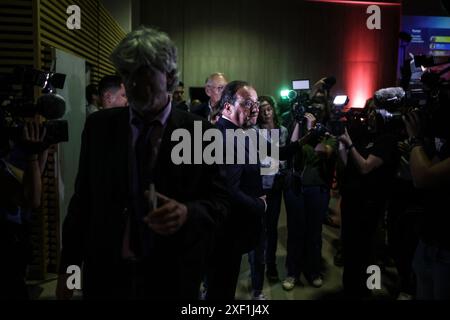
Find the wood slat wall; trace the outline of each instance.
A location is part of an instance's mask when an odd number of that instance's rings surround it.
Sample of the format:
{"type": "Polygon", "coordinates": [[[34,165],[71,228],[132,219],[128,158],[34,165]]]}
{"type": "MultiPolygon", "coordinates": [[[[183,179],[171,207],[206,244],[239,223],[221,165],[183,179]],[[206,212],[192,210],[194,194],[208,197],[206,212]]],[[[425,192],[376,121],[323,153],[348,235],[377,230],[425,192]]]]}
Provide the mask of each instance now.
{"type": "Polygon", "coordinates": [[[11,74],[15,65],[32,66],[34,57],[33,50],[33,27],[32,0],[0,0],[0,75],[4,75],[11,74]]]}
{"type": "Polygon", "coordinates": [[[97,83],[105,74],[114,74],[115,70],[110,61],[109,57],[113,49],[125,35],[123,29],[118,25],[99,1],[93,0],[40,0],[40,17],[41,39],[42,45],[48,45],[72,53],[86,60],[92,66],[91,79],[91,83],[97,83]],[[67,28],[66,21],[69,16],[66,12],[68,5],[79,5],[81,12],[81,29],[77,30],[71,30],[67,28]]]}
{"type": "MultiPolygon", "coordinates": [[[[17,65],[28,66],[43,70],[50,71],[54,60],[54,48],[74,54],[86,60],[91,70],[91,83],[96,84],[105,74],[114,74],[115,70],[110,62],[109,57],[113,49],[126,34],[100,3],[96,0],[0,0],[0,76],[11,74],[17,65]],[[81,30],[69,30],[65,24],[69,15],[66,11],[68,6],[76,4],[81,8],[81,30]]],[[[49,157],[43,176],[43,187],[42,206],[33,213],[32,229],[33,260],[29,267],[29,279],[45,279],[47,272],[56,272],[60,249],[59,228],[58,189],[57,148],[50,148],[49,157]]],[[[35,93],[35,98],[41,93],[37,87],[35,93]]],[[[64,183],[74,183],[69,180],[64,183]]],[[[21,87],[14,87],[16,91],[21,87]]]]}
{"type": "MultiPolygon", "coordinates": [[[[11,74],[16,66],[23,66],[30,67],[35,66],[35,53],[37,48],[35,40],[35,17],[32,7],[36,4],[31,0],[0,0],[0,76],[7,76],[11,74]]],[[[43,212],[45,209],[43,205],[42,208],[37,209],[32,213],[31,236],[32,252],[33,256],[29,268],[29,279],[41,279],[45,277],[46,265],[48,253],[47,239],[45,235],[46,231],[46,218],[43,212]]],[[[21,86],[13,86],[14,92],[9,93],[20,94],[21,86]]]]}
{"type": "Polygon", "coordinates": [[[39,69],[43,66],[41,54],[42,47],[54,47],[76,55],[86,60],[91,65],[91,83],[97,83],[104,75],[116,73],[109,58],[113,49],[125,35],[124,31],[98,0],[0,0],[0,75],[10,74],[13,70],[15,65],[33,66],[39,69]],[[79,6],[81,10],[81,30],[69,30],[65,24],[69,15],[66,11],[67,7],[74,4],[79,6]]]}

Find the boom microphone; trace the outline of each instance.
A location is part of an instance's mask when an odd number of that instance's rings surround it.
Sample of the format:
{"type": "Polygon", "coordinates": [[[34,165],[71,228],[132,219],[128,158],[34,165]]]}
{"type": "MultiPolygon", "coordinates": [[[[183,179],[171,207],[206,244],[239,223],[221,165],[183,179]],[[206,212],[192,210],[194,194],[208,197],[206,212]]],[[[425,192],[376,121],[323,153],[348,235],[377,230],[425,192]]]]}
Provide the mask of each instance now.
{"type": "Polygon", "coordinates": [[[379,90],[375,92],[374,99],[375,103],[378,108],[386,108],[395,107],[399,105],[404,101],[405,95],[405,91],[400,87],[390,87],[388,88],[384,88],[379,90]]]}

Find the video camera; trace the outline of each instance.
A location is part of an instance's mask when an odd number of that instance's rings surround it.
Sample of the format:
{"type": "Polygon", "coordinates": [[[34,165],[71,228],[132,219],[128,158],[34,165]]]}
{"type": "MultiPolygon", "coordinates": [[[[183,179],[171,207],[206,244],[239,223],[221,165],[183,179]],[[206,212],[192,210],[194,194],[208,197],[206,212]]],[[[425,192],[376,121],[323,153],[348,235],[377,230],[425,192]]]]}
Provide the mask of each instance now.
{"type": "MultiPolygon", "coordinates": [[[[302,125],[305,120],[305,115],[308,113],[312,114],[318,121],[315,126],[311,131],[312,136],[318,139],[322,137],[329,132],[328,127],[323,123],[318,122],[324,119],[324,114],[328,113],[328,103],[324,97],[316,97],[310,98],[308,93],[303,91],[298,93],[295,101],[293,101],[292,108],[293,117],[295,121],[302,125]]],[[[317,139],[313,139],[314,141],[317,139]]]]}
{"type": "Polygon", "coordinates": [[[375,110],[378,115],[382,117],[385,123],[395,122],[399,122],[400,127],[401,125],[403,116],[407,110],[404,109],[405,104],[406,94],[402,87],[390,87],[381,89],[375,92],[374,97],[374,102],[377,109],[375,110]]]}
{"type": "Polygon", "coordinates": [[[442,63],[436,63],[435,57],[417,56],[413,58],[416,66],[422,68],[423,72],[419,81],[410,82],[406,92],[401,87],[393,88],[387,88],[376,91],[374,98],[377,109],[376,111],[391,127],[399,129],[404,128],[402,117],[409,112],[414,111],[418,113],[422,123],[424,134],[429,137],[438,137],[448,139],[450,138],[450,131],[447,123],[450,118],[450,61],[442,63]]]}
{"type": "Polygon", "coordinates": [[[285,95],[289,101],[290,109],[294,120],[301,124],[305,121],[305,115],[308,113],[312,114],[318,121],[312,133],[315,136],[320,138],[327,134],[338,136],[344,133],[347,120],[346,118],[347,114],[343,109],[348,104],[349,100],[347,96],[341,95],[335,97],[333,101],[329,100],[329,92],[336,82],[336,78],[332,76],[320,79],[315,85],[317,89],[312,97],[310,97],[310,87],[309,80],[295,80],[291,83],[294,90],[289,90],[285,95]]]}
{"type": "Polygon", "coordinates": [[[297,94],[296,100],[292,102],[292,110],[295,121],[302,123],[304,120],[306,113],[311,113],[314,117],[319,118],[323,110],[319,104],[323,101],[318,101],[318,99],[310,99],[308,92],[301,92],[297,94]]]}
{"type": "Polygon", "coordinates": [[[56,88],[63,89],[66,75],[57,73],[43,71],[30,68],[16,67],[13,74],[0,78],[0,121],[2,128],[3,141],[1,147],[2,151],[8,147],[4,145],[9,140],[19,144],[23,143],[22,139],[25,119],[39,115],[47,118],[43,125],[46,129],[46,134],[43,142],[39,149],[44,150],[53,144],[68,141],[68,124],[66,120],[58,120],[64,116],[65,110],[65,102],[63,98],[55,93],[56,88]],[[42,88],[43,95],[41,95],[34,104],[34,89],[36,86],[42,88]],[[18,85],[20,90],[15,89],[18,85]]]}

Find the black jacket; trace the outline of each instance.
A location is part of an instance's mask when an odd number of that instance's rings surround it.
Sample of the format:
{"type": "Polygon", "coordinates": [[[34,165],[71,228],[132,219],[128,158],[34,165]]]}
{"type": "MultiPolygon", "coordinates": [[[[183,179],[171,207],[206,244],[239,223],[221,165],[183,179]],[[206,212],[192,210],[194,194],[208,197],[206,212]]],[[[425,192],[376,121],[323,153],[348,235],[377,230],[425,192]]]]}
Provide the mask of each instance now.
{"type": "Polygon", "coordinates": [[[208,118],[211,112],[211,110],[209,107],[209,101],[206,102],[191,108],[191,113],[195,114],[203,118],[204,119],[208,120],[208,118]]]}
{"type": "MultiPolygon", "coordinates": [[[[128,152],[130,137],[129,108],[114,108],[92,114],[87,120],[83,131],[79,165],[74,194],[71,200],[63,227],[60,272],[65,273],[67,266],[84,264],[84,270],[90,270],[90,281],[95,281],[107,270],[121,261],[121,253],[126,220],[124,212],[131,206],[129,202],[129,170],[128,152]]],[[[163,236],[155,235],[155,250],[151,259],[153,264],[159,266],[158,270],[166,270],[167,274],[156,274],[155,279],[182,279],[182,281],[200,281],[204,261],[217,228],[224,220],[228,211],[228,195],[217,165],[174,165],[171,159],[172,148],[179,142],[171,142],[172,132],[178,128],[187,129],[193,137],[194,120],[200,120],[198,117],[172,108],[162,140],[156,166],[155,187],[158,192],[185,204],[188,209],[188,219],[183,227],[172,236],[163,236]]],[[[204,131],[212,126],[208,123],[203,121],[204,131]]]]}
{"type": "MultiPolygon", "coordinates": [[[[263,196],[261,169],[259,161],[255,164],[249,164],[249,159],[248,148],[245,152],[246,164],[223,164],[222,169],[227,179],[227,187],[230,193],[231,199],[231,206],[230,217],[227,222],[224,236],[231,238],[232,244],[243,253],[248,252],[255,248],[259,240],[262,226],[262,219],[265,209],[264,202],[259,197],[263,196]]],[[[216,125],[222,131],[224,138],[224,142],[227,143],[225,138],[227,129],[235,130],[239,128],[228,120],[220,118],[216,125]]],[[[235,156],[237,147],[234,143],[235,156]]]]}

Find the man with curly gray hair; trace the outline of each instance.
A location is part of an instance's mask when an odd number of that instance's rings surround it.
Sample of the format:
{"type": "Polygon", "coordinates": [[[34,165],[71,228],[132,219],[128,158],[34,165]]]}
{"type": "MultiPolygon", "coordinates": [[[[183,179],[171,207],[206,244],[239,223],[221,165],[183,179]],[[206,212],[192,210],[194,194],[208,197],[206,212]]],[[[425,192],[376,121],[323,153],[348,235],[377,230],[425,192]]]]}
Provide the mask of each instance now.
{"type": "Polygon", "coordinates": [[[116,47],[111,56],[111,60],[124,81],[126,88],[129,101],[137,112],[158,111],[167,101],[167,92],[172,92],[178,82],[177,65],[177,51],[175,46],[167,35],[154,29],[143,27],[140,28],[128,34],[124,40],[116,47]],[[143,81],[147,77],[152,80],[151,90],[147,90],[148,84],[143,81]]]}
{"type": "Polygon", "coordinates": [[[83,267],[83,296],[89,299],[105,298],[170,299],[197,299],[206,259],[216,229],[228,213],[228,198],[224,182],[217,165],[177,165],[172,161],[171,152],[176,143],[171,139],[173,131],[180,129],[194,137],[194,120],[201,121],[203,132],[213,126],[195,116],[172,107],[170,92],[178,82],[175,46],[166,34],[150,28],[141,27],[126,36],[112,53],[112,61],[123,79],[129,101],[129,108],[114,108],[93,114],[87,120],[83,134],[79,167],[75,188],[63,226],[60,276],[57,291],[58,298],[69,298],[72,292],[67,288],[67,268],[74,265],[83,267]]]}

